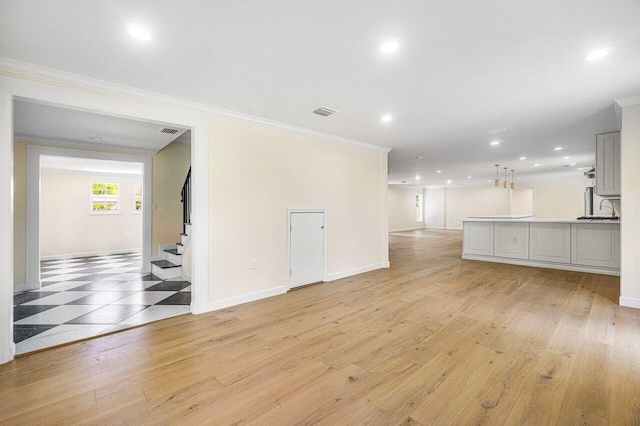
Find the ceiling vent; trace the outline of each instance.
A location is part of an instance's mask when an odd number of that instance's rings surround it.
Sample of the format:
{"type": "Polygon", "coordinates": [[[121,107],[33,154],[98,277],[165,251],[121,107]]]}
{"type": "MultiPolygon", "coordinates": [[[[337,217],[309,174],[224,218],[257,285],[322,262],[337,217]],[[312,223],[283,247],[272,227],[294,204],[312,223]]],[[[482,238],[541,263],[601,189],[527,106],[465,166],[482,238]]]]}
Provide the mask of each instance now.
{"type": "Polygon", "coordinates": [[[162,133],[169,134],[173,135],[179,132],[181,130],[164,127],[158,130],[160,131],[157,132],[162,133]]]}
{"type": "Polygon", "coordinates": [[[339,111],[324,107],[322,107],[318,109],[312,112],[314,113],[323,116],[329,116],[334,114],[339,111]]]}

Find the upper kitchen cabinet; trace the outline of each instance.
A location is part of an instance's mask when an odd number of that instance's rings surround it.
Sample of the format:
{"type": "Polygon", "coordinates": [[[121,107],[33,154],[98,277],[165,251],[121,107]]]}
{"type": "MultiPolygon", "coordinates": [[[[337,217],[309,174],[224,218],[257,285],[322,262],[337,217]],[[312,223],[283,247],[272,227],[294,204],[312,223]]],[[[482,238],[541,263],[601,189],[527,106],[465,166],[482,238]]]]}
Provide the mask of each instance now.
{"type": "Polygon", "coordinates": [[[600,196],[620,196],[620,132],[612,132],[603,134],[597,135],[596,146],[596,193],[600,196]]]}

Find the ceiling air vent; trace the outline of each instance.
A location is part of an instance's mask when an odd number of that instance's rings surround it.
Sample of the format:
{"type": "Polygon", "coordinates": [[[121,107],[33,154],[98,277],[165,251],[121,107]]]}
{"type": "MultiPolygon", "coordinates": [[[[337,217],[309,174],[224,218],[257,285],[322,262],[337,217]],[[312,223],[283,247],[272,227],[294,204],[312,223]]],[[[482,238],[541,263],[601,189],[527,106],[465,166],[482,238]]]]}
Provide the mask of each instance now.
{"type": "Polygon", "coordinates": [[[512,129],[507,127],[505,128],[503,128],[491,130],[488,132],[492,134],[507,133],[511,133],[512,131],[512,129]]]}
{"type": "Polygon", "coordinates": [[[172,135],[177,133],[181,130],[164,127],[160,129],[159,130],[158,132],[172,135]]]}
{"type": "Polygon", "coordinates": [[[323,116],[329,116],[334,114],[339,111],[324,107],[322,107],[318,109],[312,112],[314,113],[323,116]]]}

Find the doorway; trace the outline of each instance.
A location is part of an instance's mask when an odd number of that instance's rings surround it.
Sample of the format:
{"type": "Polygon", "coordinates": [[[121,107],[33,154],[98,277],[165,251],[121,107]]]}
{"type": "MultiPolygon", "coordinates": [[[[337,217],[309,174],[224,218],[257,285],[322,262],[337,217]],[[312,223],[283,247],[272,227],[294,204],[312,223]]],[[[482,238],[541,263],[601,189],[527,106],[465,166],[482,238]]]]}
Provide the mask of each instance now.
{"type": "Polygon", "coordinates": [[[310,210],[297,210],[289,209],[288,214],[288,283],[290,289],[324,281],[326,276],[326,238],[327,232],[326,209],[310,210]]]}

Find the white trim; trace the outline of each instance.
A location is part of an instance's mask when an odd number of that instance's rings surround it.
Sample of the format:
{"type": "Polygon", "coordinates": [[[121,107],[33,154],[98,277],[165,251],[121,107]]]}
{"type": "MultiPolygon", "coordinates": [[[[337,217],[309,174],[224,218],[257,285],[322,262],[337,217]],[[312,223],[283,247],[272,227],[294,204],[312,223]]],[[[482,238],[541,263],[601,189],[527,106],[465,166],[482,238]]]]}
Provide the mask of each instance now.
{"type": "Polygon", "coordinates": [[[287,251],[286,287],[287,291],[292,289],[291,282],[291,273],[290,275],[291,267],[291,215],[297,213],[322,213],[324,226],[323,231],[323,282],[326,282],[327,272],[328,246],[327,230],[328,226],[328,216],[327,209],[287,209],[287,227],[286,231],[287,251]]]}
{"type": "Polygon", "coordinates": [[[403,228],[390,230],[387,232],[392,233],[401,232],[417,230],[424,229],[424,227],[420,226],[422,227],[417,227],[403,228]]]}
{"type": "Polygon", "coordinates": [[[279,286],[271,289],[254,292],[238,296],[228,298],[213,302],[209,302],[206,306],[207,312],[218,310],[234,306],[259,300],[283,294],[285,294],[288,290],[286,286],[279,286]]]}
{"type": "Polygon", "coordinates": [[[375,151],[389,152],[391,148],[379,146],[347,138],[258,117],[164,95],[76,74],[57,70],[4,57],[0,57],[0,71],[7,73],[12,77],[19,77],[25,76],[33,78],[43,79],[61,84],[66,84],[90,91],[97,90],[111,95],[122,96],[128,96],[178,107],[209,115],[246,122],[264,127],[276,129],[291,133],[375,151]]]}
{"type": "Polygon", "coordinates": [[[446,227],[443,229],[447,230],[451,230],[462,231],[463,229],[463,227],[446,227]]]}
{"type": "Polygon", "coordinates": [[[423,228],[425,229],[430,230],[446,230],[446,228],[445,227],[429,226],[427,227],[423,228]]]}
{"type": "Polygon", "coordinates": [[[622,108],[628,107],[640,104],[640,94],[632,96],[613,100],[615,104],[622,108]]]}
{"type": "MultiPolygon", "coordinates": [[[[48,155],[81,158],[96,158],[106,160],[143,163],[143,186],[149,189],[143,193],[143,203],[151,205],[152,181],[152,157],[79,150],[55,147],[27,145],[27,215],[26,234],[27,242],[26,265],[26,285],[31,290],[41,288],[40,275],[40,183],[41,179],[40,160],[41,155],[48,155]]],[[[145,209],[143,213],[142,248],[142,272],[149,272],[151,268],[150,260],[151,250],[151,223],[152,217],[150,209],[145,209]]]]}
{"type": "Polygon", "coordinates": [[[15,345],[13,341],[13,301],[14,267],[14,207],[13,184],[14,165],[13,136],[13,103],[11,94],[0,85],[0,270],[3,274],[0,295],[0,364],[11,361],[15,355],[15,345]]]}
{"type": "Polygon", "coordinates": [[[120,249],[105,251],[89,252],[69,254],[55,255],[45,256],[41,256],[40,259],[45,261],[50,260],[60,260],[79,257],[102,256],[107,255],[118,254],[131,253],[135,252],[137,253],[141,253],[141,248],[132,248],[130,249],[120,249]]]}
{"type": "MultiPolygon", "coordinates": [[[[74,149],[81,148],[86,149],[88,145],[82,142],[32,136],[16,135],[15,134],[14,141],[18,142],[31,143],[45,145],[51,145],[74,149]]],[[[92,142],[90,146],[94,149],[103,149],[113,151],[119,151],[124,153],[143,154],[155,155],[160,149],[145,148],[139,147],[140,148],[135,148],[118,145],[113,145],[102,143],[98,143],[92,142]]]]}
{"type": "Polygon", "coordinates": [[[627,297],[622,297],[622,295],[619,299],[619,304],[620,306],[633,308],[640,309],[640,299],[627,297]]]}
{"type": "Polygon", "coordinates": [[[521,259],[507,258],[503,258],[473,255],[469,254],[462,254],[462,259],[507,264],[542,268],[560,270],[564,270],[597,274],[620,276],[620,269],[594,267],[570,264],[552,263],[521,259]]]}
{"type": "Polygon", "coordinates": [[[360,274],[373,271],[379,269],[386,268],[390,268],[390,262],[381,262],[381,263],[370,265],[340,272],[327,275],[325,282],[335,281],[336,280],[341,279],[360,274]]]}

